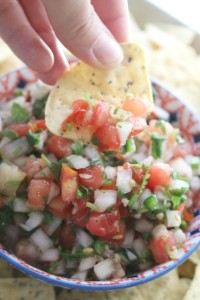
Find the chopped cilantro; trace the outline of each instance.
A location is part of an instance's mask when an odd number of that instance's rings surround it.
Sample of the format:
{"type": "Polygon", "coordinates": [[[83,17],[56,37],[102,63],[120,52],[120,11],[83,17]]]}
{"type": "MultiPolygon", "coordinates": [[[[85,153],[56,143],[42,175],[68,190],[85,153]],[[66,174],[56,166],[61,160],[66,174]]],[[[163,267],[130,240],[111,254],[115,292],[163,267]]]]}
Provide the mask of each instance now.
{"type": "Polygon", "coordinates": [[[91,140],[92,144],[97,145],[99,145],[99,141],[94,135],[91,140]]]}
{"type": "Polygon", "coordinates": [[[44,219],[43,217],[43,222],[48,225],[49,224],[51,223],[53,216],[50,212],[46,211],[43,211],[44,219]]]}
{"type": "Polygon", "coordinates": [[[126,142],[125,146],[124,147],[124,152],[127,153],[134,153],[136,151],[136,147],[135,142],[133,138],[129,138],[126,142]]]}
{"type": "Polygon", "coordinates": [[[60,177],[61,170],[61,166],[60,164],[55,162],[51,162],[43,153],[41,156],[41,157],[43,161],[44,161],[46,165],[49,169],[53,175],[56,180],[59,181],[60,177]]]}
{"type": "Polygon", "coordinates": [[[99,158],[95,158],[93,159],[89,162],[89,164],[90,166],[95,165],[103,165],[103,163],[101,159],[99,158]]]}
{"type": "Polygon", "coordinates": [[[70,123],[66,123],[66,129],[67,131],[71,131],[73,129],[73,125],[70,123]]]}
{"type": "Polygon", "coordinates": [[[64,259],[65,264],[69,263],[76,262],[80,261],[80,258],[82,258],[86,257],[91,256],[91,253],[87,253],[81,246],[77,248],[73,253],[70,251],[66,251],[61,253],[61,254],[64,259]]]}
{"type": "Polygon", "coordinates": [[[141,194],[145,188],[148,182],[148,180],[150,176],[149,172],[148,174],[150,167],[148,167],[144,176],[142,182],[140,186],[139,194],[141,194]]]}
{"type": "Polygon", "coordinates": [[[113,113],[115,116],[118,112],[119,108],[115,108],[113,112],[113,113]]]}
{"type": "Polygon", "coordinates": [[[23,147],[22,146],[18,146],[18,148],[17,146],[13,152],[13,156],[16,157],[20,155],[23,151],[23,147]]]}
{"type": "Polygon", "coordinates": [[[94,252],[100,255],[104,255],[103,254],[105,251],[106,244],[105,242],[100,240],[96,240],[93,245],[94,252]]]}
{"type": "Polygon", "coordinates": [[[90,96],[89,95],[85,93],[84,96],[85,99],[89,105],[90,106],[92,107],[92,100],[90,96]]]}
{"type": "Polygon", "coordinates": [[[158,120],[157,122],[156,120],[155,126],[160,128],[161,129],[163,134],[166,134],[166,130],[163,120],[158,120]]]}
{"type": "Polygon", "coordinates": [[[8,181],[3,185],[6,187],[15,187],[19,186],[20,182],[21,181],[8,181]]]}
{"type": "Polygon", "coordinates": [[[13,218],[13,210],[8,206],[2,209],[0,209],[0,231],[4,229],[7,225],[11,223],[13,218]]]}
{"type": "Polygon", "coordinates": [[[53,272],[54,274],[54,271],[58,268],[59,264],[63,263],[60,261],[55,261],[51,263],[48,269],[48,272],[52,274],[53,272]]]}
{"type": "Polygon", "coordinates": [[[84,186],[80,185],[77,191],[77,194],[76,195],[78,199],[88,198],[88,197],[91,193],[92,190],[91,189],[84,186]]]}
{"type": "Polygon", "coordinates": [[[30,131],[29,131],[26,136],[28,142],[30,146],[34,147],[35,146],[39,144],[40,142],[40,133],[33,133],[30,131]]]}
{"type": "Polygon", "coordinates": [[[20,105],[16,103],[13,103],[11,109],[11,119],[13,123],[24,123],[28,122],[30,118],[29,113],[27,110],[20,105]]]}
{"type": "Polygon", "coordinates": [[[43,97],[44,98],[38,99],[34,102],[32,110],[33,114],[36,118],[37,119],[44,119],[44,113],[46,102],[47,102],[48,94],[43,97]]]}
{"type": "Polygon", "coordinates": [[[133,194],[130,199],[128,203],[128,207],[130,208],[134,205],[137,200],[138,200],[139,196],[138,194],[133,194]]]}
{"type": "Polygon", "coordinates": [[[86,202],[86,207],[91,209],[92,210],[97,211],[97,207],[92,203],[90,202],[86,202]]]}
{"type": "Polygon", "coordinates": [[[76,155],[80,155],[83,156],[84,146],[84,144],[83,143],[79,141],[74,141],[76,142],[72,143],[71,147],[72,151],[72,153],[76,155]]]}
{"type": "Polygon", "coordinates": [[[129,257],[128,257],[126,249],[120,249],[117,253],[120,257],[122,261],[122,262],[127,264],[130,263],[129,257]]]}

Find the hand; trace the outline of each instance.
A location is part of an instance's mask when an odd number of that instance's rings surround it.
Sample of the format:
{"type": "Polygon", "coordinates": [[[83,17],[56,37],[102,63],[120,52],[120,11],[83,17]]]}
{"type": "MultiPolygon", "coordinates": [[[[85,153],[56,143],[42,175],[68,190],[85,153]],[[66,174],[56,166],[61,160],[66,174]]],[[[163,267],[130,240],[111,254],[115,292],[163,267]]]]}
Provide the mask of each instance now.
{"type": "Polygon", "coordinates": [[[60,48],[58,40],[77,57],[98,68],[109,68],[113,67],[123,59],[123,55],[117,42],[127,41],[129,38],[128,25],[128,8],[126,0],[35,0],[31,1],[23,0],[0,0],[0,35],[20,59],[31,68],[37,71],[41,79],[48,84],[54,84],[67,68],[68,64],[60,48]]]}

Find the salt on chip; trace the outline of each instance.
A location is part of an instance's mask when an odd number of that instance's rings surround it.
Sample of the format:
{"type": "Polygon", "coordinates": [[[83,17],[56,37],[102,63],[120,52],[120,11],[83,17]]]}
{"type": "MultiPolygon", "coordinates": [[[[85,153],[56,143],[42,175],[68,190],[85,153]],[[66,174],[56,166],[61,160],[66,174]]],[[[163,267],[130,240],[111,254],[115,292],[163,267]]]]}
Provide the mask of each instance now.
{"type": "Polygon", "coordinates": [[[53,287],[47,284],[41,282],[34,279],[28,278],[17,278],[13,279],[9,278],[11,279],[0,279],[0,299],[5,300],[20,300],[24,299],[33,300],[55,300],[55,292],[53,287]]]}
{"type": "Polygon", "coordinates": [[[146,67],[144,52],[140,45],[129,43],[125,43],[121,45],[124,53],[124,61],[116,67],[110,70],[99,70],[92,67],[83,62],[80,62],[69,71],[65,73],[63,77],[59,80],[49,95],[45,111],[46,125],[51,132],[56,135],[61,135],[67,138],[75,140],[78,139],[89,142],[95,130],[93,126],[87,126],[87,128],[76,128],[75,126],[63,133],[60,128],[62,123],[72,111],[72,105],[75,100],[79,99],[83,99],[86,94],[90,96],[93,101],[105,100],[115,107],[122,107],[127,93],[131,94],[137,99],[146,101],[152,105],[152,98],[151,87],[146,67]]]}
{"type": "Polygon", "coordinates": [[[56,299],[59,300],[123,300],[130,300],[128,299],[135,300],[143,300],[143,299],[137,287],[133,287],[135,288],[123,289],[125,290],[107,291],[101,291],[97,292],[93,291],[87,291],[69,290],[65,290],[63,289],[56,299]]]}

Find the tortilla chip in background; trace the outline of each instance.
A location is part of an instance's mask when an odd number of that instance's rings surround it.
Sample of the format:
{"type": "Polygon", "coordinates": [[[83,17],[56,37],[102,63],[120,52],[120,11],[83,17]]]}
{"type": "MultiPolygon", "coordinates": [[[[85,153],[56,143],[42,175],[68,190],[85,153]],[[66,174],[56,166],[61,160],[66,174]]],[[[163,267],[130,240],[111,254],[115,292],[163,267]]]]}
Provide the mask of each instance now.
{"type": "Polygon", "coordinates": [[[192,279],[194,275],[196,265],[190,260],[186,260],[185,262],[178,267],[178,273],[181,278],[185,278],[192,279]]]}
{"type": "Polygon", "coordinates": [[[8,278],[13,276],[13,268],[7,263],[5,261],[0,259],[0,278],[8,278]]]}
{"type": "MultiPolygon", "coordinates": [[[[47,126],[51,132],[57,135],[61,135],[60,125],[72,111],[72,105],[75,100],[79,99],[83,99],[86,94],[90,96],[93,101],[98,101],[103,99],[116,107],[121,107],[126,97],[127,92],[133,95],[136,99],[140,99],[146,101],[152,105],[152,95],[150,82],[146,67],[144,53],[142,47],[136,44],[129,43],[125,43],[121,45],[124,52],[124,61],[116,67],[110,70],[99,70],[92,67],[83,62],[80,62],[69,71],[64,74],[52,90],[47,101],[45,112],[45,117],[47,126]]],[[[91,129],[82,128],[76,129],[74,126],[73,129],[62,134],[65,137],[71,139],[80,139],[89,142],[94,131],[91,126],[91,129]]]]}
{"type": "Polygon", "coordinates": [[[191,284],[184,297],[183,300],[199,300],[200,298],[200,264],[198,265],[197,266],[195,272],[194,278],[191,283],[191,284]]]}
{"type": "Polygon", "coordinates": [[[181,298],[183,294],[182,290],[182,286],[179,279],[177,269],[172,270],[172,271],[157,279],[140,286],[138,286],[138,289],[141,294],[143,299],[146,300],[179,300],[183,299],[181,298]]]}
{"type": "Polygon", "coordinates": [[[23,300],[21,299],[28,300],[55,300],[55,294],[53,286],[51,286],[42,282],[41,281],[30,278],[12,278],[8,279],[0,279],[0,299],[3,300],[23,300]]]}
{"type": "Polygon", "coordinates": [[[143,299],[137,287],[132,287],[134,288],[122,289],[124,290],[108,291],[101,291],[97,292],[91,291],[87,291],[67,290],[63,289],[60,293],[56,298],[56,300],[143,300],[143,299]]]}
{"type": "Polygon", "coordinates": [[[193,263],[197,265],[200,264],[200,248],[198,248],[189,258],[189,260],[193,263]]]}
{"type": "Polygon", "coordinates": [[[190,287],[190,286],[192,282],[192,280],[187,278],[181,278],[180,280],[182,291],[184,297],[186,293],[190,287]]]}

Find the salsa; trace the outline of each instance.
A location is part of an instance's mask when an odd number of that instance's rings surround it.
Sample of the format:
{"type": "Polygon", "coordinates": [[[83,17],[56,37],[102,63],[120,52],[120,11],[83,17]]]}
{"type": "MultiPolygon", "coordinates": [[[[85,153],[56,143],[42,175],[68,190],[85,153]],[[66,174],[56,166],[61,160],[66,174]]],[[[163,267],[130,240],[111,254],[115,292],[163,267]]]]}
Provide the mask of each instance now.
{"type": "Polygon", "coordinates": [[[173,127],[168,121],[149,117],[147,104],[132,97],[125,99],[123,108],[114,108],[104,100],[93,103],[84,98],[75,100],[71,112],[61,125],[62,131],[70,130],[71,126],[82,127],[93,126],[94,133],[91,145],[51,134],[47,129],[44,118],[44,110],[49,88],[36,84],[28,85],[25,89],[17,89],[15,98],[0,104],[1,114],[0,149],[1,160],[0,165],[0,241],[22,259],[35,266],[48,272],[82,280],[104,280],[124,277],[145,270],[154,265],[163,263],[171,259],[176,259],[178,250],[186,239],[185,230],[188,222],[192,220],[192,201],[199,186],[200,158],[193,155],[190,145],[182,138],[178,129],[173,127]]]}

